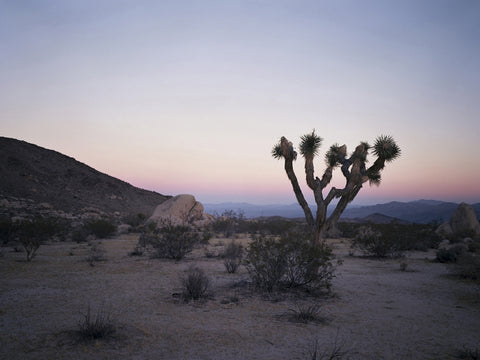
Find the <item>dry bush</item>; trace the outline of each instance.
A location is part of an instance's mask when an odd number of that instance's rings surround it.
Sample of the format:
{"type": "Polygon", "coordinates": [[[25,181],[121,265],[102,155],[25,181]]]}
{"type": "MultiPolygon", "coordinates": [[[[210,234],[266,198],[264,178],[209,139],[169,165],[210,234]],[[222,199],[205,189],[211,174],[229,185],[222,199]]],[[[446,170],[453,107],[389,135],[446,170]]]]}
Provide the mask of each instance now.
{"type": "Polygon", "coordinates": [[[242,260],[243,254],[243,248],[241,244],[239,244],[232,240],[227,246],[222,256],[224,259],[224,263],[227,273],[235,273],[240,265],[242,260]]]}
{"type": "Polygon", "coordinates": [[[178,260],[182,259],[193,250],[195,244],[199,243],[199,234],[191,227],[187,225],[178,225],[170,220],[165,220],[161,227],[147,227],[147,230],[141,234],[139,241],[139,245],[144,246],[149,246],[153,249],[152,253],[152,257],[159,258],[164,258],[178,260]]]}
{"type": "Polygon", "coordinates": [[[194,266],[190,266],[186,272],[185,276],[181,278],[181,280],[183,291],[183,297],[186,302],[193,300],[197,300],[208,297],[210,285],[210,281],[202,269],[194,266]]]}

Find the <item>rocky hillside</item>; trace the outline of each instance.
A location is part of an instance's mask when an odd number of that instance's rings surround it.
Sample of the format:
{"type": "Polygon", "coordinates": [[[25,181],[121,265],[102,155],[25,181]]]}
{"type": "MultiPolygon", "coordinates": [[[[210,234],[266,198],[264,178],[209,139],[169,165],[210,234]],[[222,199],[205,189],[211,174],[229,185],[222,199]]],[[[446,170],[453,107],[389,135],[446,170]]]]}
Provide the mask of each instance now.
{"type": "Polygon", "coordinates": [[[0,137],[0,207],[7,210],[11,213],[17,208],[27,206],[51,209],[71,213],[76,213],[95,210],[110,214],[122,215],[143,213],[149,216],[154,212],[155,207],[171,197],[135,187],[125,182],[102,173],[72,158],[55,151],[46,149],[26,142],[10,138],[0,137]]]}

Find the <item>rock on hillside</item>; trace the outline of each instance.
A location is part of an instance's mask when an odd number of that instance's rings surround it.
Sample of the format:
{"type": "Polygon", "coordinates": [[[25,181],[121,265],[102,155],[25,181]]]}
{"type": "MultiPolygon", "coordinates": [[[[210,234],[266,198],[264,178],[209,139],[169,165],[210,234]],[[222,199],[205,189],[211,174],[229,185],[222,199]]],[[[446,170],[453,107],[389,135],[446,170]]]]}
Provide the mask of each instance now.
{"type": "Polygon", "coordinates": [[[7,208],[11,213],[15,213],[15,207],[19,202],[37,204],[45,204],[53,209],[59,210],[70,213],[77,213],[83,211],[87,208],[99,210],[106,213],[134,214],[143,213],[150,216],[157,205],[170,198],[155,192],[144,190],[133,186],[125,182],[100,172],[72,158],[55,151],[46,149],[26,142],[10,138],[0,137],[0,198],[2,206],[7,208]]]}
{"type": "Polygon", "coordinates": [[[175,224],[188,223],[195,223],[199,224],[210,221],[213,217],[211,215],[204,213],[204,208],[202,204],[196,200],[193,195],[182,194],[184,195],[178,195],[158,205],[153,214],[148,220],[148,222],[154,222],[161,226],[163,221],[171,221],[175,224]]]}

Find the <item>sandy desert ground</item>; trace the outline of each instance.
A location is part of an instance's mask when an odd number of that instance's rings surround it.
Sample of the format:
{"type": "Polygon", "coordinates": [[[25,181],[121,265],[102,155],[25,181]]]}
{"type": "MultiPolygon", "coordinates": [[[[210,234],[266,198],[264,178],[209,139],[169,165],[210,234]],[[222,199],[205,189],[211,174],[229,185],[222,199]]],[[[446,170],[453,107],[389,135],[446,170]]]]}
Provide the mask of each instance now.
{"type": "MultiPolygon", "coordinates": [[[[331,240],[337,255],[344,263],[338,268],[331,296],[315,297],[291,293],[268,296],[256,293],[246,283],[248,275],[242,266],[237,274],[227,274],[221,258],[206,258],[204,249],[199,248],[180,262],[127,255],[137,243],[137,235],[124,235],[103,241],[107,260],[92,267],[84,260],[90,248],[86,243],[52,243],[43,245],[31,263],[24,262],[24,254],[8,251],[0,260],[0,359],[285,359],[310,359],[315,343],[320,351],[330,352],[336,344],[344,353],[343,359],[454,359],[458,349],[480,349],[480,285],[450,277],[447,265],[432,262],[434,251],[408,253],[406,259],[385,261],[349,256],[349,240],[331,240]],[[89,305],[93,310],[102,307],[112,313],[117,323],[117,331],[110,340],[81,343],[73,334],[89,305]],[[180,277],[192,263],[204,269],[212,281],[212,297],[206,301],[186,303],[176,295],[181,292],[180,277]],[[304,323],[294,322],[288,314],[299,306],[320,303],[323,321],[304,323]],[[408,263],[407,271],[400,271],[400,261],[408,263]]],[[[212,251],[220,251],[229,240],[213,238],[209,245],[212,251]]]]}

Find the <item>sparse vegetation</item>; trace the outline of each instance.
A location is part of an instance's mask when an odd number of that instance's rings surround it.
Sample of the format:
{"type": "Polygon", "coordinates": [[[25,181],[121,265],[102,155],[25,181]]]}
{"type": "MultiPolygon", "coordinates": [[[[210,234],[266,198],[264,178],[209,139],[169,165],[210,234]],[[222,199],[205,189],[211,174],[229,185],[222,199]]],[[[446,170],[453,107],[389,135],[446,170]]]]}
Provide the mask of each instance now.
{"type": "Polygon", "coordinates": [[[470,348],[465,346],[460,350],[458,350],[456,355],[455,357],[459,359],[470,360],[480,360],[480,350],[477,348],[470,348]]]}
{"type": "Polygon", "coordinates": [[[330,289],[335,268],[333,263],[334,257],[332,250],[327,244],[323,243],[314,244],[311,240],[311,235],[307,232],[290,232],[277,238],[264,235],[254,236],[248,248],[245,263],[251,278],[257,287],[269,292],[283,288],[302,287],[318,289],[330,289]]]}
{"type": "Polygon", "coordinates": [[[233,210],[226,210],[220,215],[216,215],[215,220],[211,225],[212,230],[217,233],[222,233],[226,238],[230,238],[235,234],[241,231],[241,229],[246,221],[243,212],[239,211],[237,212],[233,210]]]}
{"type": "Polygon", "coordinates": [[[353,238],[357,235],[360,229],[366,226],[371,228],[372,230],[389,236],[394,239],[400,249],[404,251],[409,250],[414,250],[425,251],[432,248],[437,248],[442,238],[434,232],[438,226],[434,223],[428,224],[406,224],[394,222],[387,224],[378,224],[370,223],[367,225],[360,223],[339,222],[338,226],[344,237],[353,238]]]}
{"type": "Polygon", "coordinates": [[[345,349],[345,340],[339,340],[339,336],[338,331],[335,338],[334,343],[327,346],[326,345],[322,351],[318,339],[315,340],[311,349],[309,359],[312,360],[340,360],[345,358],[348,354],[348,350],[345,349]]]}
{"type": "Polygon", "coordinates": [[[191,300],[195,301],[207,297],[208,295],[210,285],[210,281],[203,270],[200,267],[190,266],[186,272],[185,276],[181,278],[182,288],[183,292],[182,292],[184,300],[187,302],[191,300]]]}

